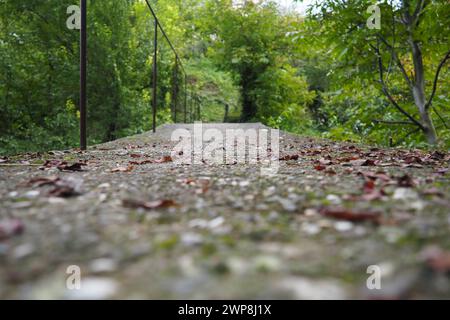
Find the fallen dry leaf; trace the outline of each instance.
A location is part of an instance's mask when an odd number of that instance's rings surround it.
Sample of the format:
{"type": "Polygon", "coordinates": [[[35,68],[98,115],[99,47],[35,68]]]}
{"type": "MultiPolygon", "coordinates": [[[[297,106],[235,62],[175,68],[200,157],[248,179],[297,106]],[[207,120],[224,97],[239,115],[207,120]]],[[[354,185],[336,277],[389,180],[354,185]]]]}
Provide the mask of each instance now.
{"type": "Polygon", "coordinates": [[[111,172],[115,173],[116,172],[130,172],[135,168],[131,165],[129,165],[126,167],[123,166],[112,169],[111,172]]]}
{"type": "Polygon", "coordinates": [[[129,165],[139,165],[137,166],[141,165],[150,164],[154,162],[151,160],[144,160],[142,161],[131,161],[130,160],[129,165]]]}
{"type": "Polygon", "coordinates": [[[47,177],[39,177],[33,178],[26,182],[21,185],[27,186],[40,187],[46,185],[54,185],[58,180],[59,182],[59,177],[57,176],[51,176],[47,177]]]}
{"type": "Polygon", "coordinates": [[[280,158],[280,159],[278,160],[283,161],[298,160],[299,159],[299,155],[298,154],[296,155],[287,155],[280,158]]]}
{"type": "Polygon", "coordinates": [[[345,220],[353,222],[363,222],[368,221],[372,222],[376,224],[380,224],[381,220],[381,215],[379,212],[361,211],[353,211],[348,209],[342,208],[323,208],[318,212],[325,216],[341,220],[345,220]]]}
{"type": "Polygon", "coordinates": [[[5,240],[13,236],[21,234],[24,230],[24,226],[22,222],[20,220],[16,219],[8,219],[4,220],[0,220],[0,241],[5,240]]]}
{"type": "Polygon", "coordinates": [[[421,255],[429,267],[436,272],[443,273],[450,272],[450,251],[445,251],[438,247],[434,246],[430,246],[423,251],[421,255]]]}
{"type": "Polygon", "coordinates": [[[159,200],[147,202],[143,201],[127,199],[122,201],[124,207],[131,208],[142,208],[148,210],[152,210],[160,208],[179,207],[179,206],[175,201],[171,200],[159,200]]]}
{"type": "Polygon", "coordinates": [[[66,198],[80,195],[80,193],[76,191],[74,187],[69,185],[57,185],[55,188],[48,192],[48,196],[55,197],[59,197],[66,198]]]}
{"type": "Polygon", "coordinates": [[[363,189],[364,193],[372,193],[375,189],[375,182],[372,180],[366,180],[364,184],[363,189]]]}
{"type": "Polygon", "coordinates": [[[443,192],[438,189],[434,187],[427,189],[422,192],[423,195],[428,196],[435,196],[442,197],[442,198],[446,195],[443,192]]]}
{"type": "Polygon", "coordinates": [[[83,171],[83,166],[87,166],[87,164],[83,162],[78,162],[70,165],[66,163],[62,163],[61,165],[57,167],[60,171],[83,171]]]}
{"type": "Polygon", "coordinates": [[[56,160],[47,160],[40,169],[43,170],[55,167],[61,171],[83,171],[82,167],[87,165],[87,164],[83,162],[79,162],[72,164],[69,165],[66,161],[56,160]]]}
{"type": "Polygon", "coordinates": [[[398,186],[406,188],[413,187],[416,185],[413,179],[410,175],[406,174],[402,176],[397,178],[397,182],[398,186]]]}
{"type": "Polygon", "coordinates": [[[362,159],[358,159],[356,160],[352,160],[347,163],[346,164],[346,165],[355,166],[374,166],[376,165],[375,160],[369,159],[366,160],[362,159]]]}
{"type": "Polygon", "coordinates": [[[322,159],[319,159],[319,164],[322,165],[332,165],[333,163],[332,161],[324,158],[320,158],[322,159]]]}
{"type": "Polygon", "coordinates": [[[161,158],[162,159],[156,160],[153,162],[155,163],[163,163],[172,162],[173,160],[171,156],[165,156],[161,158]]]}
{"type": "Polygon", "coordinates": [[[362,177],[374,180],[380,179],[381,180],[384,182],[388,182],[392,180],[385,172],[381,171],[376,172],[366,171],[362,172],[360,171],[356,173],[358,174],[356,175],[364,176],[362,177]]]}

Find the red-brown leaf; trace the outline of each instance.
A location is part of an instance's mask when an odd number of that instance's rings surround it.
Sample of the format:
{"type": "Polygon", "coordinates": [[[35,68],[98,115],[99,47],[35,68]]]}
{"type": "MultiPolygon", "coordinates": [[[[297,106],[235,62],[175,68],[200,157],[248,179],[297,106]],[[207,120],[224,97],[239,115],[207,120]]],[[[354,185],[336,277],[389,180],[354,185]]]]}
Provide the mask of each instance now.
{"type": "Polygon", "coordinates": [[[61,171],[83,171],[82,167],[87,165],[87,164],[82,162],[78,162],[70,165],[66,163],[62,163],[62,164],[57,166],[57,168],[61,171]]]}
{"type": "Polygon", "coordinates": [[[426,262],[429,267],[436,272],[445,273],[450,271],[450,251],[445,251],[438,247],[429,247],[425,249],[422,253],[422,255],[426,262]]]}
{"type": "Polygon", "coordinates": [[[298,160],[299,159],[299,155],[297,154],[295,155],[287,155],[280,158],[280,159],[278,160],[283,161],[298,160]]]}
{"type": "Polygon", "coordinates": [[[126,167],[123,166],[112,169],[111,172],[130,172],[135,168],[131,165],[129,165],[126,167]]]}
{"type": "Polygon", "coordinates": [[[148,202],[135,200],[127,199],[128,200],[123,200],[123,206],[124,206],[128,208],[140,208],[148,210],[152,210],[160,208],[179,207],[179,206],[175,201],[171,200],[162,200],[152,201],[148,202]]]}
{"type": "Polygon", "coordinates": [[[5,240],[13,236],[21,234],[24,230],[24,226],[22,222],[20,220],[16,219],[6,219],[8,220],[4,220],[0,221],[0,241],[5,240]]]}
{"type": "Polygon", "coordinates": [[[165,156],[160,159],[158,160],[153,161],[156,163],[165,163],[172,162],[173,160],[171,156],[165,156]]]}
{"type": "Polygon", "coordinates": [[[79,195],[79,192],[76,191],[75,188],[69,185],[57,185],[54,189],[48,192],[48,195],[52,197],[59,197],[66,198],[79,195]]]}
{"type": "Polygon", "coordinates": [[[353,211],[348,209],[342,208],[335,208],[337,209],[329,208],[324,208],[319,211],[324,216],[333,218],[341,220],[345,220],[353,222],[362,222],[369,221],[378,224],[380,223],[381,217],[379,212],[361,211],[353,211]]]}
{"type": "Polygon", "coordinates": [[[29,181],[23,184],[23,185],[28,186],[40,187],[46,185],[54,185],[58,180],[59,182],[59,177],[55,176],[51,176],[47,177],[38,177],[30,179],[29,181]]]}

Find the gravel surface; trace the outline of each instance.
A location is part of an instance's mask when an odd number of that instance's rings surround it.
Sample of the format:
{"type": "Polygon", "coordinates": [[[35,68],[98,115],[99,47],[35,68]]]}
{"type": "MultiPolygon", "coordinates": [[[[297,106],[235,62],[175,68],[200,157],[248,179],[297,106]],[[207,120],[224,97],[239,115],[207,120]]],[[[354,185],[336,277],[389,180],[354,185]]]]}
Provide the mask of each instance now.
{"type": "MultiPolygon", "coordinates": [[[[449,152],[377,148],[281,133],[280,143],[280,168],[274,176],[261,175],[260,164],[211,164],[206,161],[195,165],[177,165],[170,156],[175,143],[169,140],[174,129],[193,129],[192,125],[167,125],[157,129],[157,134],[147,133],[92,147],[86,153],[75,150],[20,155],[2,159],[0,165],[0,298],[39,299],[143,299],[241,299],[349,299],[450,298],[450,213],[449,152]],[[81,290],[71,290],[70,282],[74,266],[81,271],[81,290]],[[366,283],[376,284],[370,276],[379,272],[381,289],[369,289],[366,283]]],[[[203,129],[263,129],[262,124],[208,124],[203,129]]]]}

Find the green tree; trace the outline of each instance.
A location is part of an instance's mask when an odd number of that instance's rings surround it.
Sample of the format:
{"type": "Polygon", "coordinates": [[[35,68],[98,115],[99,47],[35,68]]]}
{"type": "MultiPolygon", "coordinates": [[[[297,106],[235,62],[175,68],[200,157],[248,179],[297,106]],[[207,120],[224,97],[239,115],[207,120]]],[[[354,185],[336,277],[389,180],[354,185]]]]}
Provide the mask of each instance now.
{"type": "MultiPolygon", "coordinates": [[[[430,144],[437,144],[437,135],[431,112],[438,88],[440,75],[450,56],[448,36],[450,32],[450,11],[446,1],[429,1],[425,0],[392,2],[384,1],[378,3],[381,9],[381,30],[369,29],[366,24],[370,14],[366,13],[372,1],[360,0],[345,1],[335,0],[326,0],[317,3],[311,10],[311,16],[322,24],[323,37],[338,54],[337,58],[348,66],[356,66],[356,77],[365,78],[369,75],[376,80],[380,89],[390,103],[404,118],[390,123],[416,127],[422,132],[430,144]]],[[[374,119],[383,123],[389,123],[383,119],[374,119]]],[[[437,116],[439,111],[435,110],[437,116]]]]}

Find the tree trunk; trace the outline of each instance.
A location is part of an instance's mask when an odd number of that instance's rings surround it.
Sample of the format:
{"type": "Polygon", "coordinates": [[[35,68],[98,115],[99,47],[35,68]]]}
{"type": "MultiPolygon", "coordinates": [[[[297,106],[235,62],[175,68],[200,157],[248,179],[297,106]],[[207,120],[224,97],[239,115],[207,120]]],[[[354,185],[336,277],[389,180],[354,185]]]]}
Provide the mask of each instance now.
{"type": "Polygon", "coordinates": [[[254,99],[250,94],[251,90],[256,78],[251,68],[245,68],[241,73],[241,87],[242,105],[243,105],[241,117],[241,122],[247,122],[255,118],[257,113],[256,107],[254,99]]]}
{"type": "Polygon", "coordinates": [[[225,112],[224,119],[224,123],[228,122],[229,108],[229,106],[227,102],[225,105],[225,112]]]}
{"type": "Polygon", "coordinates": [[[249,94],[249,90],[248,86],[245,80],[242,86],[242,103],[243,107],[242,111],[241,120],[242,122],[246,122],[250,120],[254,117],[255,113],[254,107],[252,99],[249,94]]]}
{"type": "Polygon", "coordinates": [[[419,111],[421,119],[421,123],[424,128],[424,133],[429,144],[435,145],[438,141],[436,131],[431,117],[430,116],[429,109],[426,105],[425,88],[425,74],[424,70],[422,53],[418,43],[412,38],[411,34],[409,41],[412,49],[412,55],[414,66],[414,84],[412,90],[413,95],[415,104],[419,111]]]}

